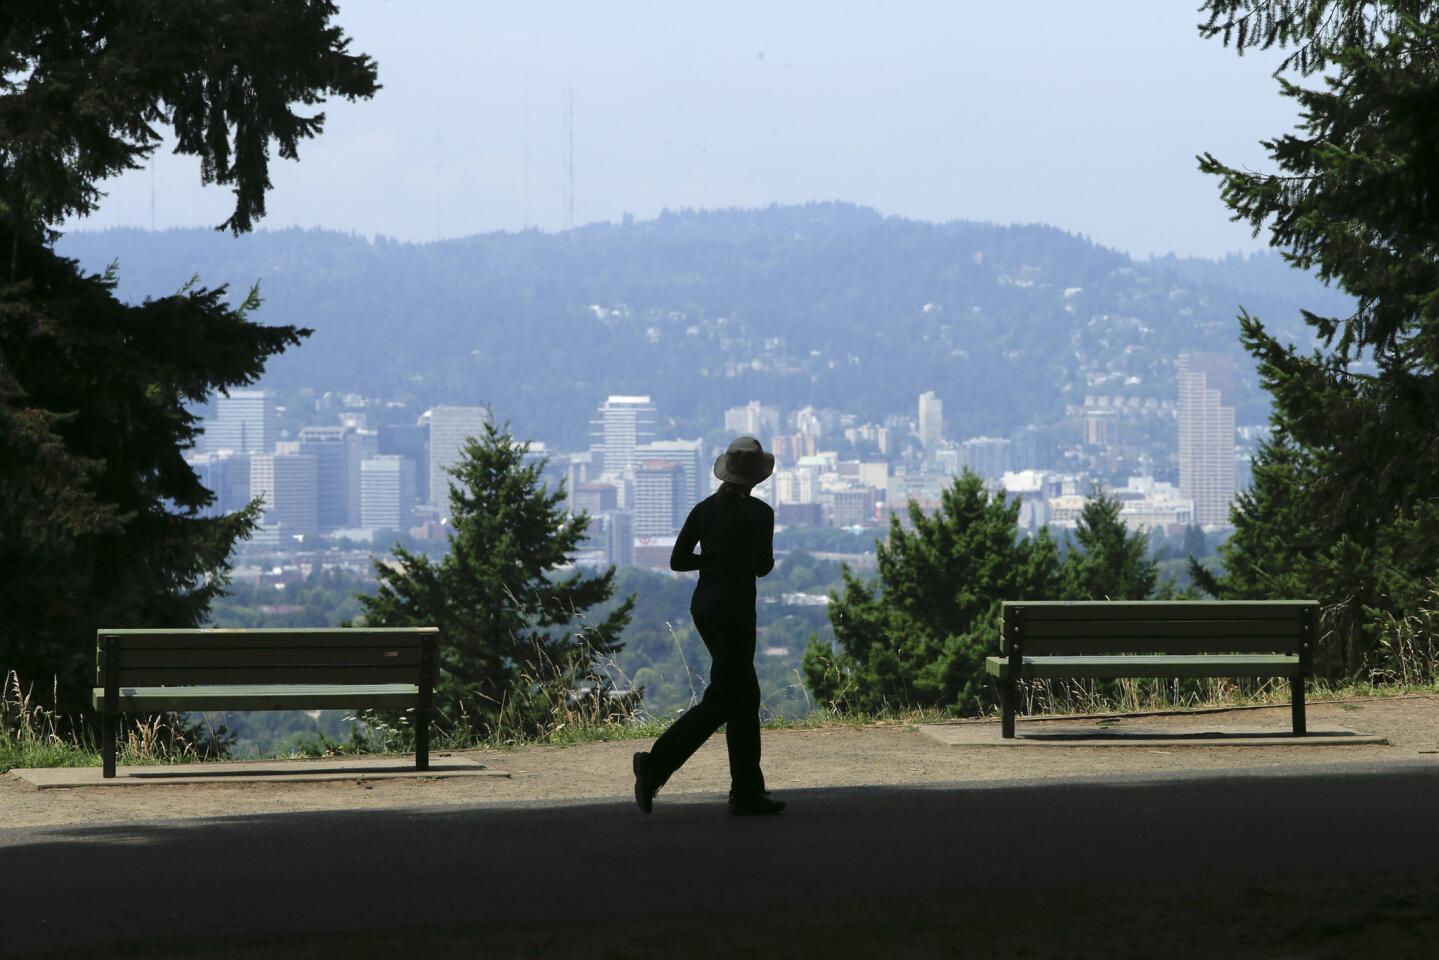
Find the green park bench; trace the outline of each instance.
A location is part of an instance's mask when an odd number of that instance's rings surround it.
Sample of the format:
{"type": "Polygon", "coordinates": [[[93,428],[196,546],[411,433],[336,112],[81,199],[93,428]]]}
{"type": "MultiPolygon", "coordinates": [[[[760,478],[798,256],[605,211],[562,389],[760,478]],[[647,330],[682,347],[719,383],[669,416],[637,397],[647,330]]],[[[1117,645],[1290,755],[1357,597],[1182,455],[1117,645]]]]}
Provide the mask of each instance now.
{"type": "Polygon", "coordinates": [[[987,658],[987,672],[1000,680],[1003,738],[1014,738],[1019,679],[1126,678],[1284,677],[1290,681],[1293,734],[1305,735],[1305,679],[1312,673],[1312,648],[1319,606],[1311,600],[1187,602],[1153,601],[1003,602],[1001,656],[987,658]]]}
{"type": "Polygon", "coordinates": [[[437,627],[410,628],[296,629],[104,629],[97,631],[97,675],[92,704],[103,716],[103,777],[115,777],[118,720],[121,713],[149,714],[175,711],[331,709],[415,709],[415,769],[428,770],[429,729],[436,667],[437,627]]]}

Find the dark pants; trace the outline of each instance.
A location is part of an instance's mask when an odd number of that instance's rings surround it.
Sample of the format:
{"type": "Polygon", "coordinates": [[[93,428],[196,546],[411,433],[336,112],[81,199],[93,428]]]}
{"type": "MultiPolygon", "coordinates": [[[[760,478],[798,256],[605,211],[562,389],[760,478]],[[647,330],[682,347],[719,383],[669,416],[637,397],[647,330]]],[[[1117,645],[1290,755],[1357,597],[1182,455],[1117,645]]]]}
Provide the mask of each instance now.
{"type": "Polygon", "coordinates": [[[725,726],[731,776],[731,795],[743,797],[758,796],[764,792],[764,781],[760,766],[759,685],[753,663],[756,643],[755,592],[703,586],[696,589],[691,605],[692,618],[713,660],[709,683],[701,701],[676,720],[656,742],[650,753],[652,765],[662,782],[678,769],[721,725],[725,726]]]}

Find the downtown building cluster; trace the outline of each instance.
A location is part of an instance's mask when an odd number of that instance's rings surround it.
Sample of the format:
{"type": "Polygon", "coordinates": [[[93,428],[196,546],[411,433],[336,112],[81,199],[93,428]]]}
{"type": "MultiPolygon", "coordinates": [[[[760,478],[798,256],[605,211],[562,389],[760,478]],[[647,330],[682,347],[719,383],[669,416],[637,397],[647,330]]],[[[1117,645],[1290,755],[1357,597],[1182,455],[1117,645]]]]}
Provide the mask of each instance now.
{"type": "MultiPolygon", "coordinates": [[[[1106,494],[1121,500],[1121,516],[1132,529],[1175,532],[1187,526],[1224,527],[1237,486],[1233,359],[1223,355],[1183,354],[1177,360],[1177,401],[1140,407],[1090,396],[1072,418],[1079,434],[1070,450],[1046,451],[1032,429],[1007,437],[974,436],[960,441],[947,436],[943,402],[933,389],[918,395],[914,412],[869,423],[843,411],[807,406],[789,411],[757,400],[725,410],[706,440],[657,436],[660,412],[649,395],[612,395],[599,402],[590,420],[588,448],[564,453],[533,442],[530,456],[543,461],[546,483],[565,486],[568,510],[589,516],[588,535],[575,562],[665,568],[678,530],[693,505],[718,487],[711,466],[725,445],[715,438],[754,435],[777,457],[775,473],[753,493],[773,506],[779,526],[884,528],[894,513],[906,524],[911,502],[926,511],[937,509],[943,490],[966,469],[1019,504],[1021,528],[1073,527],[1101,476],[1107,478],[1106,494]],[[1126,424],[1141,416],[1162,417],[1178,451],[1166,480],[1141,470],[1116,483],[1112,466],[1120,460],[1126,424]]],[[[258,498],[263,512],[255,546],[284,547],[324,538],[369,542],[382,535],[408,534],[420,540],[442,537],[448,522],[450,474],[469,438],[482,434],[489,414],[483,406],[434,406],[412,423],[369,425],[362,399],[329,411],[329,422],[298,424],[280,436],[277,397],[263,390],[237,391],[218,397],[190,463],[216,496],[213,511],[231,512],[258,498]]]]}

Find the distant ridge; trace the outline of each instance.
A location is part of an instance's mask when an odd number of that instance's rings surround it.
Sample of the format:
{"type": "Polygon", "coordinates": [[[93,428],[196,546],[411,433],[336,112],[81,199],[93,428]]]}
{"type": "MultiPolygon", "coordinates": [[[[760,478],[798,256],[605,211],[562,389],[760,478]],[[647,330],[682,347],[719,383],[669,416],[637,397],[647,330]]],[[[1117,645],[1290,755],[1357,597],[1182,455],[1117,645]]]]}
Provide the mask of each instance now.
{"type": "MultiPolygon", "coordinates": [[[[1092,394],[1173,399],[1173,357],[1186,348],[1238,352],[1236,313],[1240,303],[1295,338],[1306,336],[1298,310],[1343,311],[1347,300],[1268,254],[1214,261],[1171,258],[1137,260],[1051,226],[917,222],[846,203],[822,203],[757,209],[667,211],[654,219],[585,225],[566,233],[507,232],[417,244],[321,230],[267,230],[238,238],[207,229],[78,231],[64,236],[58,249],[96,272],[118,260],[120,295],[134,299],[173,292],[194,275],[205,285],[261,286],[263,320],[313,326],[316,335],[272,364],[266,383],[284,389],[350,390],[425,403],[488,402],[527,434],[561,445],[584,445],[588,411],[607,393],[649,393],[678,433],[695,435],[715,428],[722,408],[757,398],[789,408],[810,404],[851,410],[863,420],[911,410],[918,391],[936,389],[953,435],[1004,434],[1032,422],[1059,424],[1067,405],[1092,394]]],[[[1263,421],[1267,403],[1249,375],[1239,392],[1240,422],[1263,421]]]]}

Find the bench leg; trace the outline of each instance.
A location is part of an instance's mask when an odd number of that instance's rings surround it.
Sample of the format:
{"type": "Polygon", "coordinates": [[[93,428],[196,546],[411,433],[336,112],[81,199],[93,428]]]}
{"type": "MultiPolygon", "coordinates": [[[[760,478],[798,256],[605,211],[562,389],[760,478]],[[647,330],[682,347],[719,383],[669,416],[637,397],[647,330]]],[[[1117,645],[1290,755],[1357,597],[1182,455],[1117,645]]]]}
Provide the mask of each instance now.
{"type": "Polygon", "coordinates": [[[116,777],[117,727],[117,716],[113,709],[114,699],[107,698],[102,721],[102,776],[107,779],[116,777]]]}
{"type": "Polygon", "coordinates": [[[119,646],[117,638],[110,636],[104,640],[104,701],[102,727],[102,777],[107,779],[116,777],[116,743],[119,731],[119,646]]]}
{"type": "Polygon", "coordinates": [[[1292,727],[1294,736],[1303,736],[1307,734],[1305,714],[1305,680],[1302,676],[1291,678],[1291,693],[1292,727]]]}
{"type": "Polygon", "coordinates": [[[423,771],[429,769],[430,709],[426,704],[416,708],[415,719],[415,769],[423,771]]]}
{"type": "Polygon", "coordinates": [[[1001,681],[1002,737],[1006,739],[1011,739],[1015,737],[1015,718],[1017,695],[1016,683],[1012,680],[1001,681]]]}

